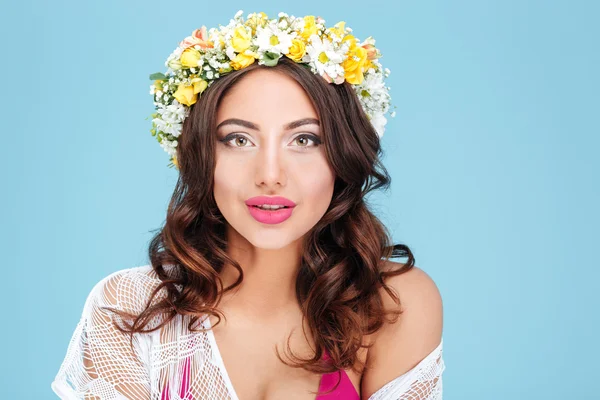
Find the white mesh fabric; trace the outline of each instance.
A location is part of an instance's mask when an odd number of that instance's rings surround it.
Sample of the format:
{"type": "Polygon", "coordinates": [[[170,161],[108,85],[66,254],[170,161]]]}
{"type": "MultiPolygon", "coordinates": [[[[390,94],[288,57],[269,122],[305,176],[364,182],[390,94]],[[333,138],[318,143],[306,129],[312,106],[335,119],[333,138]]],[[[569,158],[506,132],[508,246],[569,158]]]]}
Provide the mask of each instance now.
{"type": "MultiPolygon", "coordinates": [[[[115,271],[97,283],[87,298],[82,315],[71,338],[65,358],[51,386],[54,391],[61,399],[130,400],[182,400],[201,399],[230,400],[229,396],[206,333],[202,332],[189,332],[186,324],[190,321],[179,316],[157,331],[134,335],[133,352],[130,347],[129,334],[122,333],[114,327],[113,320],[123,327],[122,320],[112,312],[102,310],[103,305],[138,314],[142,310],[152,291],[160,281],[150,265],[115,271]]],[[[156,326],[160,320],[156,317],[148,326],[156,326]]],[[[165,295],[162,291],[155,301],[165,295]]]]}
{"type": "MultiPolygon", "coordinates": [[[[157,331],[149,333],[135,333],[131,350],[128,334],[122,333],[115,328],[113,321],[124,327],[123,321],[113,313],[100,309],[107,306],[137,314],[142,311],[153,290],[161,282],[149,264],[114,272],[96,284],[86,300],[82,314],[69,343],[66,355],[51,386],[53,390],[61,399],[132,400],[238,400],[224,367],[219,351],[209,332],[191,332],[187,329],[189,317],[178,316],[157,331]]],[[[411,370],[387,384],[371,396],[369,400],[441,400],[443,361],[441,356],[442,342],[438,347],[411,370]]],[[[161,320],[156,316],[150,323],[150,327],[157,326],[161,320]]],[[[202,322],[204,327],[209,327],[211,322],[207,319],[202,322]]],[[[154,301],[160,300],[166,294],[162,291],[154,301]]]]}
{"type": "Polygon", "coordinates": [[[442,400],[442,391],[443,387],[442,374],[445,369],[445,364],[443,358],[443,338],[439,345],[428,355],[409,371],[386,384],[371,396],[368,400],[442,400]]]}

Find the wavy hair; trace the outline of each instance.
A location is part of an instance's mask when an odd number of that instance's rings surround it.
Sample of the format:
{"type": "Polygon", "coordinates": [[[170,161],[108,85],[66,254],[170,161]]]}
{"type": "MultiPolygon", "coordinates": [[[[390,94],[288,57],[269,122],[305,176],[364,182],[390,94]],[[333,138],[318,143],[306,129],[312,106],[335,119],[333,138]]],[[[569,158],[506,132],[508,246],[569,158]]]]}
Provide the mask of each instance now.
{"type": "Polygon", "coordinates": [[[282,57],[276,66],[268,67],[255,64],[228,74],[215,81],[191,108],[189,116],[185,120],[177,148],[179,175],[168,209],[165,223],[152,239],[149,246],[150,263],[161,281],[139,316],[123,313],[135,321],[120,331],[133,334],[157,330],[179,314],[191,317],[188,327],[192,332],[199,316],[206,314],[215,315],[219,323],[224,315],[218,308],[222,295],[243,282],[243,272],[239,264],[226,253],[226,222],[213,197],[213,177],[215,165],[216,116],[220,101],[230,88],[246,75],[259,68],[269,68],[293,78],[306,92],[317,112],[323,131],[326,156],[335,173],[334,193],[329,208],[318,223],[306,234],[302,249],[300,269],[296,278],[295,293],[316,345],[314,357],[304,359],[292,354],[288,337],[287,350],[293,362],[289,363],[278,357],[283,363],[321,374],[354,367],[358,360],[357,352],[362,347],[371,347],[362,343],[363,336],[378,331],[390,313],[394,322],[403,311],[384,309],[380,288],[384,288],[399,306],[401,300],[385,282],[385,278],[407,272],[414,266],[414,256],[405,244],[391,244],[389,231],[369,209],[364,199],[366,194],[379,188],[388,189],[391,179],[380,161],[382,153],[379,137],[364,112],[352,86],[346,82],[340,85],[330,84],[304,66],[282,57]],[[227,262],[239,271],[239,278],[225,289],[219,273],[227,262]],[[388,259],[407,256],[407,262],[394,270],[384,268],[388,259]],[[165,315],[164,322],[152,328],[144,329],[156,315],[165,315]],[[166,297],[154,304],[152,300],[161,289],[166,289],[166,297]],[[179,274],[169,274],[164,265],[175,265],[179,274]],[[328,362],[321,361],[325,349],[331,354],[328,362]]]}

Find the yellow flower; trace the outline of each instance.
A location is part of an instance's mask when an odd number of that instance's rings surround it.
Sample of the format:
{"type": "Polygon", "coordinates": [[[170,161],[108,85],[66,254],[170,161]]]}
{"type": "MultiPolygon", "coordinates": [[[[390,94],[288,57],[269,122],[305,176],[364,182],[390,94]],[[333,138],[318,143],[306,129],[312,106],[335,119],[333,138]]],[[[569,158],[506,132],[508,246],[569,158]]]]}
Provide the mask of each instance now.
{"type": "Polygon", "coordinates": [[[332,33],[336,35],[340,38],[342,38],[345,34],[344,25],[345,27],[345,23],[344,21],[340,21],[333,27],[328,29],[332,32],[332,33]]]}
{"type": "Polygon", "coordinates": [[[252,53],[248,54],[244,53],[240,53],[235,56],[235,57],[231,62],[231,66],[236,70],[238,70],[246,67],[250,65],[255,62],[255,57],[252,53]]]}
{"type": "Polygon", "coordinates": [[[196,103],[197,99],[197,94],[194,95],[193,86],[187,86],[180,84],[177,90],[173,95],[178,102],[182,104],[187,106],[191,106],[192,104],[196,103]]]}
{"type": "Polygon", "coordinates": [[[342,66],[344,68],[346,79],[350,84],[360,84],[364,78],[363,73],[369,61],[367,57],[367,49],[356,45],[356,41],[353,41],[349,50],[347,59],[343,61],[342,66]]]}
{"type": "Polygon", "coordinates": [[[200,94],[207,88],[208,84],[206,81],[196,76],[191,79],[191,85],[181,84],[173,95],[179,103],[184,104],[182,105],[190,106],[196,102],[198,98],[198,94],[200,94]]]}
{"type": "Polygon", "coordinates": [[[174,154],[171,160],[173,164],[174,164],[177,169],[179,169],[179,164],[177,158],[176,154],[175,156],[174,154]]]}
{"type": "Polygon", "coordinates": [[[344,60],[342,64],[345,70],[354,70],[365,65],[367,60],[367,50],[363,48],[358,46],[354,46],[353,48],[351,47],[348,53],[348,59],[344,60]]]}
{"type": "Polygon", "coordinates": [[[351,34],[347,34],[342,38],[342,42],[347,41],[351,42],[350,43],[350,48],[352,48],[357,45],[357,39],[351,34]]]}
{"type": "Polygon", "coordinates": [[[174,58],[168,62],[168,65],[171,69],[176,70],[180,70],[182,66],[181,63],[181,61],[174,58]]]}
{"type": "Polygon", "coordinates": [[[192,47],[188,47],[187,49],[182,52],[180,59],[181,64],[183,67],[192,68],[192,67],[197,68],[198,66],[198,62],[200,58],[200,52],[192,47]]]}
{"type": "Polygon", "coordinates": [[[163,90],[162,81],[163,80],[155,80],[154,83],[154,85],[157,91],[159,90],[161,91],[163,90]]]}
{"type": "Polygon", "coordinates": [[[364,79],[364,75],[362,71],[360,70],[354,70],[356,71],[346,72],[345,79],[351,84],[361,84],[364,79]]]}
{"type": "Polygon", "coordinates": [[[292,39],[292,44],[289,49],[287,56],[288,57],[296,62],[300,62],[304,55],[306,51],[305,45],[304,41],[297,39],[292,39]]]}
{"type": "Polygon", "coordinates": [[[251,14],[249,18],[246,20],[245,25],[251,28],[253,30],[252,31],[253,36],[256,32],[256,28],[260,26],[260,27],[264,27],[268,21],[268,17],[266,13],[262,12],[259,13],[255,13],[251,14]]]}
{"type": "Polygon", "coordinates": [[[313,16],[305,16],[304,19],[305,23],[304,28],[301,34],[302,38],[306,40],[308,40],[312,34],[316,34],[317,32],[317,27],[315,23],[315,17],[313,16]]]}
{"type": "Polygon", "coordinates": [[[236,52],[240,53],[244,51],[250,47],[251,43],[251,35],[247,31],[245,26],[239,26],[235,28],[231,42],[233,48],[236,52]]]}
{"type": "Polygon", "coordinates": [[[193,76],[191,80],[195,94],[201,94],[208,86],[208,82],[199,77],[195,76],[193,76]]]}

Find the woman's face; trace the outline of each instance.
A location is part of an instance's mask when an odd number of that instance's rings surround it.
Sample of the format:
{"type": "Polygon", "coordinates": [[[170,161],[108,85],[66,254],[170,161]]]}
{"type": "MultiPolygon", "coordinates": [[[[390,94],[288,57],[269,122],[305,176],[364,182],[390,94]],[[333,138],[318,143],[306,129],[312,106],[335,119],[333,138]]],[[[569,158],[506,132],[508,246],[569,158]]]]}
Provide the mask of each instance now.
{"type": "Polygon", "coordinates": [[[327,210],[332,198],[335,176],[326,159],[323,134],[319,126],[317,114],[309,98],[301,86],[290,77],[280,72],[260,69],[248,73],[232,87],[222,100],[217,111],[217,127],[216,166],[214,177],[214,196],[218,207],[230,226],[255,247],[269,249],[281,248],[303,237],[321,218],[327,210]],[[292,209],[271,213],[249,208],[245,201],[256,196],[282,196],[297,204],[292,209]],[[283,214],[291,212],[291,216],[277,224],[275,214],[283,214]]]}

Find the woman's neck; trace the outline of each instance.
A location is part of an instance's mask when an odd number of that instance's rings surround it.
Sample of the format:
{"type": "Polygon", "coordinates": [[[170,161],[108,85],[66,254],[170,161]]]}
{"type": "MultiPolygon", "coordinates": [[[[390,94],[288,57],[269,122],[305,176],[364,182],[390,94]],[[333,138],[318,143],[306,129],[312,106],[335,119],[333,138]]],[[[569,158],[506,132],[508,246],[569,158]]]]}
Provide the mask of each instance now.
{"type": "MultiPolygon", "coordinates": [[[[230,257],[239,263],[243,272],[243,281],[239,286],[225,294],[220,305],[232,311],[239,310],[251,317],[257,317],[261,319],[270,319],[277,318],[293,309],[299,308],[296,296],[296,279],[300,264],[300,248],[298,242],[280,249],[264,249],[256,248],[246,241],[230,238],[227,251],[230,257]]],[[[230,286],[238,279],[239,273],[232,265],[226,263],[221,272],[221,277],[224,287],[230,286]]]]}

